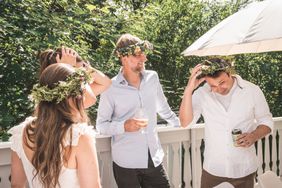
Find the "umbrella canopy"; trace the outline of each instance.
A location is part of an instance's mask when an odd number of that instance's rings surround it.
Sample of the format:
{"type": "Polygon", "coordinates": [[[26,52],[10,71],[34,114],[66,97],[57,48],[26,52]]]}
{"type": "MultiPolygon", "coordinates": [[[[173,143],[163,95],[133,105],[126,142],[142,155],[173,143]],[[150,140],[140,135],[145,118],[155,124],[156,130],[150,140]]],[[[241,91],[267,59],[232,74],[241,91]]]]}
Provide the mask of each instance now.
{"type": "Polygon", "coordinates": [[[185,56],[196,55],[196,56],[219,55],[228,55],[244,53],[256,53],[272,51],[282,51],[282,0],[268,0],[261,2],[255,2],[248,5],[247,7],[228,17],[211,29],[197,40],[182,53],[185,56]]]}

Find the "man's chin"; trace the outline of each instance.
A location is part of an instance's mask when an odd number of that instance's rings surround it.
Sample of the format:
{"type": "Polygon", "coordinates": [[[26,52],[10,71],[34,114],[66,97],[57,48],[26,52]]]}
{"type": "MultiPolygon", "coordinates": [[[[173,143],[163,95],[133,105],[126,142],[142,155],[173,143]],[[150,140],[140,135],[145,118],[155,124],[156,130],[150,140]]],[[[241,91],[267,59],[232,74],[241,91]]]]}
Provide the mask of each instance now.
{"type": "Polygon", "coordinates": [[[144,69],[135,69],[134,72],[136,73],[140,73],[144,71],[144,69]]]}
{"type": "Polygon", "coordinates": [[[145,67],[139,67],[141,68],[137,68],[136,71],[141,72],[145,70],[145,67]]]}
{"type": "Polygon", "coordinates": [[[230,92],[226,90],[220,93],[222,95],[226,95],[230,92]]]}

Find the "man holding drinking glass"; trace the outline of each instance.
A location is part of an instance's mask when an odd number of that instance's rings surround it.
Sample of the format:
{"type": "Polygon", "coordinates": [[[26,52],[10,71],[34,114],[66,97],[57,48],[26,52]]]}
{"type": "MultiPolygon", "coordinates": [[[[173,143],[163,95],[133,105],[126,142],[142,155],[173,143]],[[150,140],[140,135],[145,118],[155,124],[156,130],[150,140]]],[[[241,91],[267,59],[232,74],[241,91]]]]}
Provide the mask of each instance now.
{"type": "Polygon", "coordinates": [[[170,124],[174,126],[179,126],[179,120],[175,114],[170,108],[165,97],[156,71],[145,70],[145,62],[148,60],[144,51],[152,49],[152,45],[147,41],[143,41],[137,37],[127,34],[123,34],[118,40],[116,45],[115,54],[117,56],[122,67],[119,73],[112,80],[112,86],[105,92],[101,96],[98,110],[97,127],[101,134],[112,135],[112,146],[113,168],[115,179],[119,188],[145,188],[154,187],[165,188],[169,187],[169,181],[162,163],[164,155],[158,136],[156,127],[157,123],[157,113],[170,124]]]}

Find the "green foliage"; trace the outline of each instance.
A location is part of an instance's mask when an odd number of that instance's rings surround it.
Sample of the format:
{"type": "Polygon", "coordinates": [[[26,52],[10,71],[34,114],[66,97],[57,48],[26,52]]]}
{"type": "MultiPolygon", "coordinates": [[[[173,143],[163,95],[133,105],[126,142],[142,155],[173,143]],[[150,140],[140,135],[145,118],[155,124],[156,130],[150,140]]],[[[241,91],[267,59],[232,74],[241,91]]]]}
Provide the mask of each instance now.
{"type": "Polygon", "coordinates": [[[240,5],[233,6],[229,4],[211,3],[187,0],[179,1],[167,0],[160,3],[152,3],[144,9],[135,11],[134,13],[130,13],[125,32],[130,32],[139,36],[153,43],[155,48],[155,53],[149,57],[148,67],[155,70],[159,73],[168,101],[174,110],[178,110],[182,95],[189,76],[189,70],[201,61],[204,58],[194,57],[182,57],[181,52],[190,45],[198,38],[208,30],[229,15],[238,10],[240,5]]]}
{"type": "MultiPolygon", "coordinates": [[[[63,45],[76,49],[82,57],[91,61],[93,66],[96,66],[112,75],[116,72],[116,68],[106,63],[111,55],[113,47],[113,42],[118,34],[119,35],[118,31],[123,18],[117,17],[109,6],[106,3],[103,7],[99,7],[87,1],[43,1],[27,0],[23,1],[13,0],[0,2],[0,70],[1,74],[0,79],[0,102],[1,106],[0,117],[1,132],[6,130],[22,121],[26,116],[31,114],[33,110],[33,104],[29,101],[27,97],[38,78],[37,74],[39,67],[36,57],[37,53],[48,48],[54,48],[63,45]]],[[[90,110],[90,113],[96,113],[90,110]]]]}
{"type": "MultiPolygon", "coordinates": [[[[118,61],[112,54],[116,40],[123,33],[131,33],[154,44],[154,53],[148,56],[147,68],[155,70],[159,73],[168,101],[174,110],[178,110],[182,95],[189,76],[189,69],[204,59],[197,57],[183,57],[180,53],[212,27],[225,18],[247,4],[248,0],[224,3],[189,0],[128,1],[72,0],[55,1],[51,0],[42,1],[30,0],[1,0],[0,5],[0,115],[0,139],[6,130],[22,121],[26,117],[32,113],[33,105],[27,97],[38,78],[37,73],[39,66],[36,57],[37,53],[48,48],[54,48],[63,45],[73,48],[84,58],[90,61],[93,66],[101,70],[111,77],[115,75],[119,69],[118,61]]],[[[281,53],[272,53],[252,55],[235,55],[237,72],[244,78],[259,85],[265,94],[274,116],[281,116],[282,108],[281,95],[282,89],[281,85],[282,81],[281,71],[282,67],[281,53]]],[[[88,111],[93,122],[95,121],[97,104],[88,111]]]]}
{"type": "MultiPolygon", "coordinates": [[[[137,10],[133,13],[129,14],[129,18],[127,23],[126,32],[131,32],[153,43],[156,49],[154,54],[149,56],[149,60],[148,67],[157,71],[161,79],[168,101],[174,110],[178,110],[182,94],[188,80],[189,74],[189,70],[204,59],[199,57],[184,57],[179,54],[190,45],[198,38],[215,25],[225,18],[247,5],[248,1],[239,1],[227,3],[221,3],[214,1],[209,3],[200,1],[185,0],[179,1],[167,0],[160,3],[152,3],[141,10],[137,10]]],[[[282,108],[281,96],[282,88],[281,66],[282,66],[281,56],[279,52],[274,53],[270,53],[251,55],[250,54],[234,56],[236,68],[237,72],[244,78],[260,86],[264,93],[269,104],[273,116],[281,116],[282,108]]]]}
{"type": "Polygon", "coordinates": [[[236,56],[236,61],[235,65],[238,73],[240,75],[245,79],[260,86],[264,94],[265,95],[271,111],[274,117],[282,116],[282,60],[282,56],[281,52],[272,52],[270,53],[240,55],[236,56]]]}

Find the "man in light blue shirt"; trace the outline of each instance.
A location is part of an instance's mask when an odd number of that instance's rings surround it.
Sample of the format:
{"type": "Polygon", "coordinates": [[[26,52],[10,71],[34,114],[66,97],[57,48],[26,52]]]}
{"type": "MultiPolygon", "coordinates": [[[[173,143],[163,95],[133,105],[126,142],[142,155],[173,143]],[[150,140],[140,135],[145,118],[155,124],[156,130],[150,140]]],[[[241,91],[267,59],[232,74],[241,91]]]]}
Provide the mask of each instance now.
{"type": "Polygon", "coordinates": [[[129,34],[124,34],[119,39],[116,45],[115,53],[119,58],[122,67],[119,73],[112,80],[112,86],[101,95],[98,111],[97,123],[96,125],[99,132],[106,135],[112,135],[112,148],[113,166],[114,174],[118,187],[130,188],[149,187],[169,187],[169,183],[166,172],[163,167],[162,162],[164,155],[158,136],[156,127],[157,123],[157,113],[170,124],[174,126],[179,126],[179,120],[175,114],[170,108],[164,95],[157,73],[154,71],[145,70],[145,63],[147,59],[145,54],[145,50],[150,48],[151,44],[136,37],[129,34]]]}

